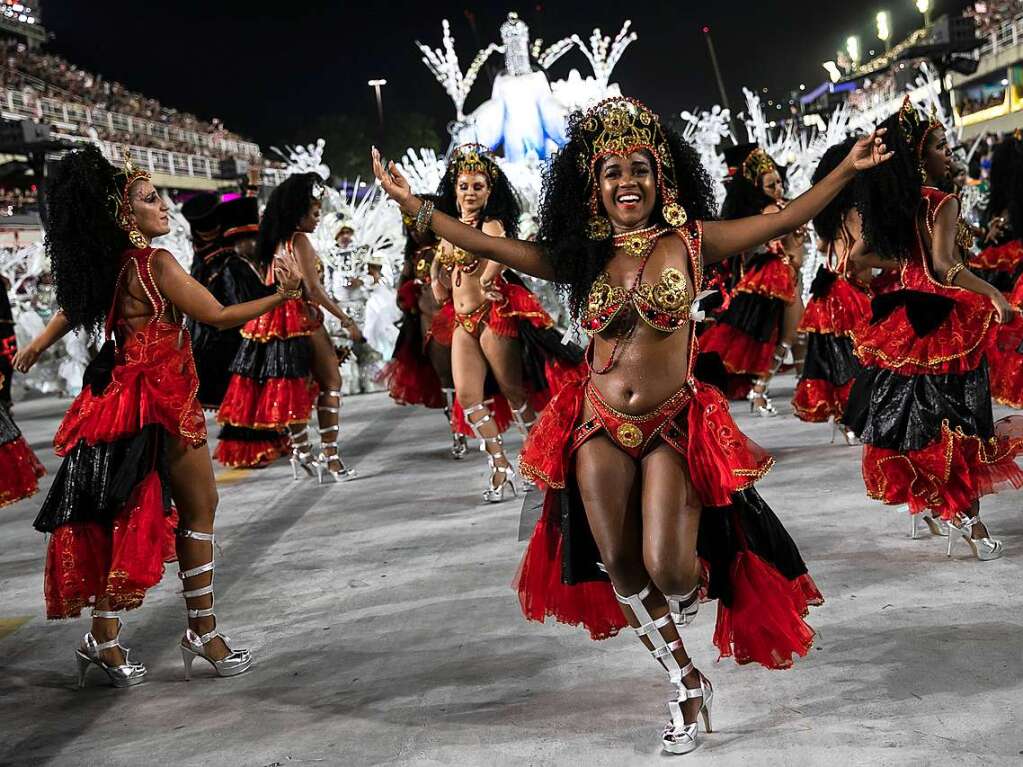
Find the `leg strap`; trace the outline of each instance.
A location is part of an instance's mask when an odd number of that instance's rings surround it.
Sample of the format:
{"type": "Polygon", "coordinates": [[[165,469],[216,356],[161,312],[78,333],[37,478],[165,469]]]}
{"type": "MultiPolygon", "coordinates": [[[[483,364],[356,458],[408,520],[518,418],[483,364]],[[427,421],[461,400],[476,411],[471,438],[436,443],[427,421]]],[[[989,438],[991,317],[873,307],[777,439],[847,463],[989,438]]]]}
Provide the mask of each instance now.
{"type": "Polygon", "coordinates": [[[463,411],[466,421],[476,437],[481,440],[486,440],[479,430],[481,426],[493,420],[490,410],[485,403],[480,403],[463,409],[463,411]],[[474,421],[470,416],[484,411],[484,416],[478,420],[474,421]]]}
{"type": "Polygon", "coordinates": [[[681,638],[668,642],[662,635],[660,630],[674,623],[670,611],[660,618],[653,619],[644,603],[652,590],[652,583],[648,583],[638,594],[624,596],[613,590],[617,600],[631,609],[640,625],[634,629],[640,639],[647,639],[653,646],[651,654],[667,671],[672,684],[682,687],[682,678],[685,673],[672,653],[682,648],[681,638]]]}
{"type": "Polygon", "coordinates": [[[677,627],[680,628],[689,625],[698,613],[699,607],[699,583],[691,591],[684,595],[665,595],[673,619],[677,627]]]}
{"type": "MultiPolygon", "coordinates": [[[[197,598],[208,595],[213,595],[214,589],[213,583],[215,564],[212,550],[209,562],[187,570],[179,571],[178,575],[182,581],[209,572],[211,576],[210,584],[196,589],[181,591],[182,595],[185,600],[197,598]]],[[[179,538],[191,539],[210,543],[212,549],[214,542],[215,534],[195,531],[179,528],[177,534],[179,538]]],[[[208,617],[214,615],[214,608],[212,604],[207,608],[195,609],[187,608],[189,618],[195,618],[208,617]]]]}
{"type": "Polygon", "coordinates": [[[529,403],[527,399],[519,408],[511,408],[512,417],[521,433],[524,435],[528,434],[529,430],[536,420],[535,413],[532,420],[527,422],[524,418],[524,414],[529,407],[529,403]]]}

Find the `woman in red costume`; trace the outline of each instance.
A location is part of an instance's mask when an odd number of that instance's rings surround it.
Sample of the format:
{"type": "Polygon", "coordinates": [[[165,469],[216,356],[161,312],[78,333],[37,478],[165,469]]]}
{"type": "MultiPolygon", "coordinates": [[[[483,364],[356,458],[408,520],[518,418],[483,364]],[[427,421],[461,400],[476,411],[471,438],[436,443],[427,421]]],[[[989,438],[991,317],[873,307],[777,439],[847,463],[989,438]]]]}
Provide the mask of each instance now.
{"type": "MultiPolygon", "coordinates": [[[[849,393],[858,370],[858,363],[853,352],[852,332],[869,317],[870,301],[867,289],[871,269],[852,262],[850,257],[861,235],[859,215],[854,206],[853,188],[849,185],[813,219],[814,230],[826,245],[827,261],[820,266],[811,287],[811,296],[799,325],[799,331],[807,334],[807,349],[805,362],[792,402],[795,415],[805,422],[826,422],[833,419],[836,433],[840,430],[849,445],[853,438],[842,424],[849,393]]],[[[826,150],[812,178],[812,183],[818,183],[840,164],[856,141],[851,138],[826,150]]]]}
{"type": "MultiPolygon", "coordinates": [[[[33,495],[38,491],[38,479],[45,474],[45,470],[23,437],[7,407],[0,401],[0,468],[0,508],[6,506],[33,495]]],[[[5,376],[0,372],[0,388],[3,384],[5,376]]]]}
{"type": "MultiPolygon", "coordinates": [[[[1008,418],[994,424],[985,354],[995,324],[1009,321],[1015,312],[1000,291],[967,270],[962,257],[971,237],[960,217],[959,199],[927,183],[947,178],[952,159],[942,125],[921,117],[907,98],[899,112],[884,122],[895,158],[884,166],[864,175],[857,195],[865,242],[881,257],[901,260],[903,288],[874,298],[870,323],[854,333],[856,352],[863,366],[850,395],[845,422],[864,442],[862,469],[868,495],[887,504],[907,504],[912,514],[926,513],[944,520],[968,542],[979,560],[995,559],[1003,554],[1002,542],[991,538],[979,515],[979,498],[1005,484],[1023,487],[1023,473],[1014,460],[1023,447],[1008,418]]],[[[948,536],[949,555],[955,535],[948,536]]]]}
{"type": "MultiPolygon", "coordinates": [[[[728,394],[734,397],[746,394],[753,414],[772,417],[777,414],[768,395],[769,380],[783,364],[792,364],[792,346],[803,309],[799,281],[806,232],[804,227],[798,227],[770,243],[745,261],[741,278],[734,288],[729,306],[720,316],[717,323],[701,336],[700,345],[704,355],[718,354],[729,375],[728,394]]],[[[785,209],[784,184],[778,168],[768,154],[754,144],[744,144],[726,149],[726,160],[731,171],[721,217],[729,220],[757,214],[776,214],[785,209]]]]}
{"type": "Polygon", "coordinates": [[[148,176],[128,163],[118,173],[93,146],[64,155],[47,179],[46,249],[51,261],[60,312],[41,335],[14,360],[23,373],[47,347],[74,327],[93,327],[105,320],[107,342],[85,372],[83,390],[69,408],[54,439],[56,452],[65,458],[34,525],[49,536],[44,586],[48,618],[73,618],[92,605],[92,626],[76,651],[81,685],[90,666],[97,665],[117,688],[141,682],[147,670],[119,644],[120,612],[140,606],[148,589],[160,582],[165,562],[177,557],[189,623],[180,644],[187,680],[194,658],[207,660],[219,676],[234,676],[251,667],[249,651],[233,648],[217,628],[213,605],[213,529],[217,497],[202,411],[195,397],[198,385],[188,334],[181,322],[183,314],[218,328],[234,327],[279,305],[299,289],[298,266],[292,262],[278,265],[278,294],[225,308],[183,270],[168,252],[150,247],[149,240],[169,232],[167,209],[148,176]]]}
{"type": "Polygon", "coordinates": [[[391,361],[385,366],[378,379],[387,386],[391,398],[399,405],[421,405],[433,409],[443,409],[451,431],[452,439],[451,456],[456,459],[462,459],[467,452],[466,436],[457,430],[453,419],[454,389],[451,364],[451,340],[454,329],[453,303],[449,300],[443,306],[434,295],[432,287],[437,242],[432,232],[416,233],[412,219],[404,215],[403,222],[406,236],[405,258],[397,292],[397,303],[402,312],[399,334],[391,361]],[[442,321],[448,326],[435,333],[435,322],[438,326],[442,321]],[[438,321],[438,315],[446,308],[446,319],[438,321]]]}
{"type": "MultiPolygon", "coordinates": [[[[511,419],[525,435],[552,393],[577,370],[582,358],[577,349],[561,344],[553,322],[536,297],[513,275],[505,273],[505,265],[448,242],[441,234],[435,257],[431,288],[438,303],[445,307],[450,296],[455,317],[451,355],[456,400],[454,420],[464,434],[477,436],[492,470],[482,497],[485,502],[501,502],[508,488],[515,494],[514,471],[503,450],[502,434],[511,419]]],[[[492,237],[515,237],[520,211],[515,192],[493,158],[476,144],[455,148],[438,191],[436,209],[492,237]]],[[[413,223],[418,232],[426,232],[422,216],[413,223]]],[[[432,201],[426,201],[427,213],[435,207],[432,201]]]]}
{"type": "Polygon", "coordinates": [[[338,448],[341,379],[336,349],[323,326],[322,307],[338,318],[354,340],[362,340],[361,331],[330,297],[322,285],[323,266],[307,235],[315,230],[319,220],[322,182],[316,173],[293,174],[272,192],[260,223],[257,260],[267,266],[283,254],[297,259],[302,271],[304,294],[247,323],[242,330],[243,340],[232,364],[233,375],[218,414],[219,422],[249,429],[291,430],[291,465],[296,481],[301,469],[323,482],[324,472],[336,482],[347,481],[356,474],[342,462],[338,448]],[[308,422],[315,397],[321,443],[319,455],[314,457],[308,435],[308,422]]]}
{"type": "MultiPolygon", "coordinates": [[[[1018,132],[1000,141],[993,154],[991,172],[991,196],[984,218],[988,230],[980,233],[984,242],[995,242],[971,260],[970,265],[972,270],[1007,295],[1010,303],[1017,309],[1023,307],[1023,241],[1019,236],[1023,229],[1023,142],[1018,132]]],[[[1023,408],[1023,316],[1019,314],[996,330],[994,343],[987,354],[991,372],[991,392],[996,401],[1014,408],[1023,408]]]]}
{"type": "Polygon", "coordinates": [[[388,194],[449,242],[512,268],[562,285],[572,311],[593,336],[588,350],[589,376],[562,388],[530,434],[521,459],[522,470],[546,490],[543,514],[535,529],[516,581],[526,617],[583,624],[594,638],[610,637],[629,624],[668,673],[673,689],[662,747],[682,754],[696,748],[700,713],[709,731],[713,688],[694,666],[678,632],[694,618],[701,596],[720,599],[715,641],[721,654],[782,669],[810,648],[814,631],[803,621],[808,605],[821,600],[794,543],[752,484],[770,469],[772,459],[737,430],[721,392],[691,378],[694,340],[691,310],[701,285],[704,267],[802,226],[850,181],[858,168],[869,167],[884,157],[880,139],[863,138],[836,171],[776,215],[713,222],[711,183],[695,151],[641,103],[618,96],[570,118],[567,143],[547,169],[538,243],[489,236],[450,217],[425,210],[393,163],[386,170],[374,151],[374,170],[388,194]]]}

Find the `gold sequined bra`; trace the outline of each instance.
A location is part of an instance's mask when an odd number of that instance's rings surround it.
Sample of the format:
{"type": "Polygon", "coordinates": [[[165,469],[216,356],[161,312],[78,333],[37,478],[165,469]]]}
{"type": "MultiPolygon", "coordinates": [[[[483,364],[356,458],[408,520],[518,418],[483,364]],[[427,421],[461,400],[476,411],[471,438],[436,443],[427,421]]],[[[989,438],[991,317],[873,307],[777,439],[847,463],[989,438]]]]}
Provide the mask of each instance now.
{"type": "Polygon", "coordinates": [[[590,289],[586,309],[580,318],[583,329],[590,334],[602,333],[614,322],[625,306],[632,305],[638,316],[655,329],[670,333],[688,324],[693,300],[688,288],[688,281],[684,272],[672,267],[665,268],[656,283],[643,282],[643,273],[650,256],[659,237],[674,230],[664,229],[649,239],[632,288],[613,285],[606,271],[597,278],[590,289]]]}

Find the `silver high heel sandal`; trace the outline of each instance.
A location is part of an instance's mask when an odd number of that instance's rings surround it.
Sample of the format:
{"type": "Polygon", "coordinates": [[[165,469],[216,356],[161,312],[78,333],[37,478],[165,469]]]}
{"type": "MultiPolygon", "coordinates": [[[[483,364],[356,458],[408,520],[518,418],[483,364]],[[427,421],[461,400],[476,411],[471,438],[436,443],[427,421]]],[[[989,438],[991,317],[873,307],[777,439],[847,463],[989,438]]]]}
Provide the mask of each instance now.
{"type": "Polygon", "coordinates": [[[961,514],[954,520],[947,523],[949,530],[947,552],[947,556],[951,557],[952,546],[954,539],[952,532],[958,532],[970,547],[974,556],[981,561],[989,561],[999,559],[1004,554],[1004,547],[1001,541],[990,537],[972,538],[972,529],[980,520],[979,512],[976,516],[969,518],[961,514]]]}
{"type": "MultiPolygon", "coordinates": [[[[190,680],[192,663],[197,658],[201,658],[209,663],[219,677],[231,677],[245,672],[251,667],[252,661],[249,649],[234,649],[230,647],[230,639],[215,628],[211,631],[200,636],[189,627],[181,640],[180,647],[184,668],[184,677],[186,681],[190,680]],[[218,661],[208,655],[205,646],[217,637],[221,638],[227,647],[228,655],[218,661]]],[[[178,573],[184,587],[184,580],[209,572],[211,581],[207,586],[191,590],[183,590],[182,595],[186,601],[188,619],[215,617],[213,604],[214,592],[213,582],[215,565],[214,560],[214,534],[198,532],[179,528],[177,533],[179,537],[192,539],[210,543],[210,562],[178,573]],[[188,600],[206,596],[211,596],[211,607],[195,609],[187,608],[188,600]]]]}
{"type": "Polygon", "coordinates": [[[300,467],[309,477],[313,476],[317,463],[312,454],[312,448],[308,438],[309,428],[307,424],[299,433],[290,435],[291,455],[289,460],[293,473],[293,479],[297,481],[300,477],[299,472],[300,467]]]}
{"type": "Polygon", "coordinates": [[[497,458],[508,459],[503,450],[503,438],[499,435],[492,437],[484,437],[480,431],[480,427],[486,423],[493,420],[489,409],[484,402],[464,409],[464,413],[466,421],[480,442],[480,450],[487,455],[491,474],[487,486],[482,495],[483,501],[489,503],[498,503],[503,501],[506,489],[511,489],[513,497],[517,497],[517,492],[514,481],[515,473],[509,461],[507,466],[499,466],[495,463],[497,458]],[[486,412],[484,416],[477,421],[473,421],[470,416],[480,412],[486,412]],[[495,486],[498,471],[504,475],[504,481],[495,486]],[[493,453],[488,449],[488,445],[497,445],[497,450],[493,453]]]}
{"type": "MultiPolygon", "coordinates": [[[[624,596],[614,591],[617,600],[631,609],[640,625],[634,629],[640,640],[647,639],[653,646],[650,654],[668,673],[670,682],[675,687],[675,697],[668,702],[670,720],[662,732],[662,746],[665,751],[675,754],[688,753],[698,748],[699,715],[703,716],[705,732],[712,733],[711,712],[714,692],[710,682],[700,673],[700,686],[696,688],[686,688],[683,678],[695,670],[691,660],[682,668],[673,653],[682,648],[682,639],[667,642],[660,630],[675,622],[669,601],[669,612],[660,618],[653,619],[643,601],[651,594],[652,584],[648,585],[636,595],[624,596]],[[702,698],[699,714],[695,722],[685,723],[682,707],[685,700],[702,698]]],[[[681,599],[690,599],[689,594],[681,599]]],[[[691,611],[690,620],[695,611],[691,611]]]]}
{"type": "Polygon", "coordinates": [[[856,446],[861,444],[858,438],[854,432],[846,427],[837,420],[833,418],[832,422],[833,426],[831,441],[831,445],[836,443],[836,438],[840,433],[848,446],[856,446]]]}
{"type": "MultiPolygon", "coordinates": [[[[317,429],[321,439],[320,451],[316,460],[316,470],[319,484],[323,484],[323,475],[325,470],[333,478],[334,482],[345,482],[356,477],[358,473],[353,469],[347,468],[340,456],[338,441],[340,429],[340,423],[335,425],[317,429]],[[333,441],[323,441],[323,435],[334,431],[335,437],[333,441]],[[327,455],[324,449],[333,449],[334,455],[327,455]],[[339,468],[335,470],[329,467],[335,463],[339,468]]],[[[318,417],[321,412],[339,414],[341,407],[341,391],[328,391],[321,393],[320,397],[335,398],[338,403],[336,407],[332,406],[317,405],[318,417]]]]}
{"type": "Polygon", "coordinates": [[[762,379],[758,379],[754,381],[753,387],[747,395],[747,399],[749,400],[751,413],[759,417],[773,417],[778,414],[768,394],[768,382],[762,379]],[[757,406],[756,401],[761,398],[765,403],[757,406]],[[763,391],[757,392],[756,387],[761,387],[763,391]]]}
{"type": "Polygon", "coordinates": [[[922,518],[931,535],[937,537],[949,537],[949,531],[947,523],[939,518],[937,519],[928,514],[914,514],[910,513],[911,524],[910,539],[918,539],[918,517],[922,518]]]}
{"type": "Polygon", "coordinates": [[[130,650],[119,643],[120,631],[124,624],[118,613],[93,609],[92,618],[118,619],[118,636],[112,640],[101,643],[96,640],[91,631],[85,635],[75,653],[78,671],[78,688],[84,688],[87,673],[92,666],[100,667],[114,688],[124,688],[136,685],[142,682],[147,672],[146,667],[141,663],[132,663],[129,658],[130,650]],[[117,666],[108,665],[100,657],[100,652],[118,647],[124,652],[124,663],[117,666]]]}
{"type": "Polygon", "coordinates": [[[451,456],[456,460],[461,460],[468,453],[468,444],[465,435],[457,433],[454,429],[452,423],[455,392],[454,388],[442,388],[446,403],[444,410],[451,432],[452,439],[451,456]]]}

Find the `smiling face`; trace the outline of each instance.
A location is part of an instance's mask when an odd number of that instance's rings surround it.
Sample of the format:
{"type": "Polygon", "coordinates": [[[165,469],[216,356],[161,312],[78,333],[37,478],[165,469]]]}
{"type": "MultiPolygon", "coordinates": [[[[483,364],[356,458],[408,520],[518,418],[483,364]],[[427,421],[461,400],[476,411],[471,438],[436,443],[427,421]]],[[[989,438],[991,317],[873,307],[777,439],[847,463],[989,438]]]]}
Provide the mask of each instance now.
{"type": "Polygon", "coordinates": [[[603,160],[598,172],[600,200],[615,230],[623,231],[647,226],[657,200],[657,185],[652,157],[645,151],[636,151],[628,156],[610,155],[603,160]]]}
{"type": "Polygon", "coordinates": [[[128,196],[132,221],[134,225],[148,240],[169,233],[170,229],[169,223],[168,208],[164,201],[150,181],[146,179],[140,179],[130,186],[128,196]]]}
{"type": "Polygon", "coordinates": [[[776,170],[761,175],[760,186],[765,195],[774,200],[779,202],[784,199],[784,185],[780,175],[776,170]]]}
{"type": "Polygon", "coordinates": [[[481,173],[465,173],[459,175],[456,182],[456,203],[460,212],[463,217],[474,217],[486,206],[490,193],[489,181],[486,175],[481,173]]]}
{"type": "Polygon", "coordinates": [[[921,159],[921,164],[927,178],[926,183],[931,186],[940,186],[949,178],[952,167],[952,154],[943,128],[937,127],[928,134],[921,159]]]}
{"type": "Polygon", "coordinates": [[[305,233],[310,233],[314,232],[319,222],[321,211],[321,201],[312,198],[309,209],[305,216],[299,221],[298,230],[305,233]]]}

